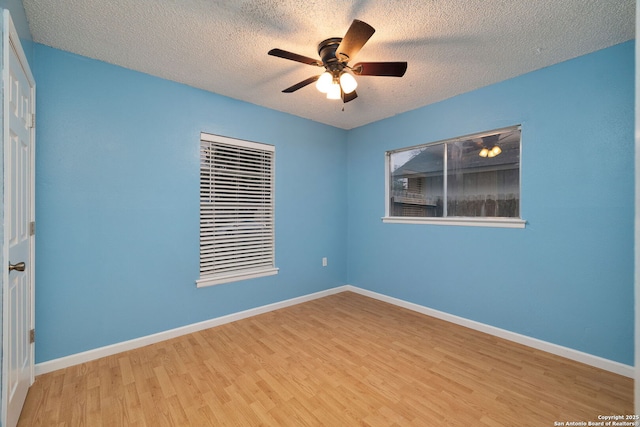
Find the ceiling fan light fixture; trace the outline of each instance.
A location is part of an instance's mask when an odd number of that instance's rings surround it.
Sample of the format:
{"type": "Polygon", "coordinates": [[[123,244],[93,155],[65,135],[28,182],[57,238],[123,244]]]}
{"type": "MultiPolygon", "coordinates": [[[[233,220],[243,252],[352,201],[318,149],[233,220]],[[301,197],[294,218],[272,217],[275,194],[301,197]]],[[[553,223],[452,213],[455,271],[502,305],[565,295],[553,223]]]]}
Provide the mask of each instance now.
{"type": "Polygon", "coordinates": [[[328,72],[323,72],[318,79],[316,84],[316,88],[322,93],[328,93],[329,90],[333,82],[333,76],[328,72]]]}
{"type": "Polygon", "coordinates": [[[357,82],[354,77],[350,74],[343,72],[340,76],[340,86],[341,86],[344,93],[349,94],[353,92],[357,87],[357,82]]]}
{"type": "Polygon", "coordinates": [[[335,82],[330,85],[329,91],[328,89],[327,94],[327,99],[338,100],[336,99],[341,99],[341,88],[339,83],[335,82]]]}

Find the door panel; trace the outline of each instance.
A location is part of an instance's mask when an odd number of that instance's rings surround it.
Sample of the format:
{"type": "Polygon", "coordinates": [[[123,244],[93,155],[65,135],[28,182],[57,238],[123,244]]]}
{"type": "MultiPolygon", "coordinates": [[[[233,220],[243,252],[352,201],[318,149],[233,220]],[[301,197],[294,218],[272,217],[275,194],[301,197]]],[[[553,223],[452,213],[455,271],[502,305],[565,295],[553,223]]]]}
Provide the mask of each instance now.
{"type": "MultiPolygon", "coordinates": [[[[30,219],[29,214],[28,188],[29,184],[29,145],[28,131],[25,139],[11,132],[10,148],[11,154],[9,168],[11,196],[9,209],[10,215],[9,264],[15,264],[22,262],[26,263],[24,271],[13,270],[9,272],[8,294],[9,302],[7,316],[10,353],[8,363],[8,387],[7,391],[8,405],[8,414],[15,414],[19,415],[30,384],[30,345],[29,341],[30,319],[30,289],[29,278],[32,267],[29,254],[30,238],[28,231],[30,219]]],[[[23,97],[22,93],[16,96],[23,97]]]]}
{"type": "Polygon", "coordinates": [[[32,128],[34,108],[34,83],[23,52],[7,11],[5,10],[3,36],[4,146],[4,207],[5,235],[4,248],[9,266],[5,265],[3,296],[3,371],[2,382],[3,412],[3,426],[13,427],[17,424],[29,387],[33,380],[33,346],[29,337],[33,321],[34,240],[30,225],[34,217],[34,133],[32,128]]]}

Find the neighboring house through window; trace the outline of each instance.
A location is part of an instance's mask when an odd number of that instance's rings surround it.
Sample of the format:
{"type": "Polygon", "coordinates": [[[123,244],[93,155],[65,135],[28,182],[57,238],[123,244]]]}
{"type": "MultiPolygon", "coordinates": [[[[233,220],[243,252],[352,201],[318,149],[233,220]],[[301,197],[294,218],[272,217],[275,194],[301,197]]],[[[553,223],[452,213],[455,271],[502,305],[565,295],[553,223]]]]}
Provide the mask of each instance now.
{"type": "Polygon", "coordinates": [[[276,274],[274,243],[274,146],[260,143],[239,140],[205,133],[201,133],[200,168],[200,277],[196,282],[198,287],[206,286],[276,274]]]}
{"type": "Polygon", "coordinates": [[[521,132],[520,125],[438,142],[386,152],[387,187],[386,192],[386,215],[383,222],[423,223],[453,225],[473,225],[521,228],[525,226],[520,213],[520,170],[521,132]]]}

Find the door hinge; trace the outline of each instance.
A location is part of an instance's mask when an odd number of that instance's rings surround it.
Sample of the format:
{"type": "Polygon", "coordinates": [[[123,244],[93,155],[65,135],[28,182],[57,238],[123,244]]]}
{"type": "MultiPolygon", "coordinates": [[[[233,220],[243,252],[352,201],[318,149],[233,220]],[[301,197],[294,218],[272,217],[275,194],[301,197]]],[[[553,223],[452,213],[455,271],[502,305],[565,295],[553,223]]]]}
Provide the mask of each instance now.
{"type": "Polygon", "coordinates": [[[28,125],[30,128],[34,128],[35,126],[35,114],[29,114],[28,125]]]}
{"type": "Polygon", "coordinates": [[[33,236],[35,235],[35,221],[31,221],[33,222],[30,222],[30,226],[29,231],[30,229],[30,235],[33,236]]]}
{"type": "Polygon", "coordinates": [[[35,342],[35,329],[31,329],[29,332],[29,340],[30,344],[36,343],[35,342]]]}

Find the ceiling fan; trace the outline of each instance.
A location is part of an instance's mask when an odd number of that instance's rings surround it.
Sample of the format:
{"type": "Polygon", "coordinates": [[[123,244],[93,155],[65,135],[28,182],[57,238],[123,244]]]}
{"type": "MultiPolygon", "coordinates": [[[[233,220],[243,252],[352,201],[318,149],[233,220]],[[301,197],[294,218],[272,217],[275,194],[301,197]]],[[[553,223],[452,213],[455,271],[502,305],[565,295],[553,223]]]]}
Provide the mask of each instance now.
{"type": "Polygon", "coordinates": [[[349,67],[348,62],[353,59],[376,30],[364,21],[354,20],[343,38],[330,38],[323,41],[318,45],[319,60],[311,58],[277,48],[269,51],[269,55],[299,62],[306,64],[325,68],[325,72],[320,75],[311,77],[283,90],[284,93],[292,93],[314,82],[319,91],[327,94],[327,99],[342,99],[344,103],[351,101],[357,97],[356,89],[357,83],[354,77],[347,70],[358,76],[382,76],[401,77],[405,74],[407,67],[407,62],[360,62],[349,67]]]}

